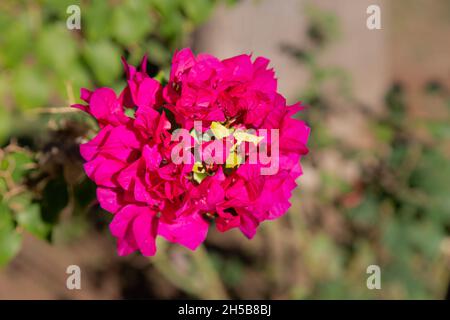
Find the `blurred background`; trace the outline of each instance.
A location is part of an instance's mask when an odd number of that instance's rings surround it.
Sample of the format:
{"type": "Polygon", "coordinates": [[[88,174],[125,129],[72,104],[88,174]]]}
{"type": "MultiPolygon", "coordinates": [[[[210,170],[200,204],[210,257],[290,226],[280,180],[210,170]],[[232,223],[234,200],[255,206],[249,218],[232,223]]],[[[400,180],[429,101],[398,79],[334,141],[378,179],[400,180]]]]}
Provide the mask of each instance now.
{"type": "Polygon", "coordinates": [[[0,299],[162,299],[185,298],[292,299],[449,299],[450,262],[450,2],[446,0],[316,0],[150,0],[66,1],[54,0],[22,1],[2,0],[0,4],[0,226],[0,299]],[[95,132],[95,125],[87,116],[67,106],[78,100],[80,87],[110,86],[119,91],[125,84],[120,57],[135,65],[146,52],[149,56],[149,73],[153,75],[168,68],[173,51],[186,46],[224,58],[243,53],[268,56],[279,80],[279,91],[292,103],[301,100],[310,107],[299,116],[311,125],[310,152],[302,161],[304,174],[298,181],[289,212],[278,220],[263,224],[254,239],[249,242],[237,229],[221,234],[211,229],[204,247],[195,252],[160,241],[157,255],[149,259],[136,254],[118,258],[115,249],[115,241],[106,228],[112,216],[100,209],[95,199],[94,186],[84,175],[78,148],[81,139],[95,132]],[[82,273],[82,291],[66,289],[66,267],[74,264],[80,266],[82,273]],[[381,30],[368,30],[366,8],[372,4],[381,7],[381,30]],[[381,270],[381,290],[369,290],[366,285],[368,265],[379,265],[381,270]],[[81,10],[81,30],[67,30],[66,23],[69,5],[78,5],[81,10]]]}

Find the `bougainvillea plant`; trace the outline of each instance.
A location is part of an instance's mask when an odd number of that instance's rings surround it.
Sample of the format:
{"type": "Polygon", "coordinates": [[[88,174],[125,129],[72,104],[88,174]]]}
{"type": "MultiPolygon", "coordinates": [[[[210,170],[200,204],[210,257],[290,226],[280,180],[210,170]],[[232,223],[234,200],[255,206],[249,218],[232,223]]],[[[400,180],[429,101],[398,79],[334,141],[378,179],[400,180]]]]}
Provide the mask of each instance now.
{"type": "Polygon", "coordinates": [[[268,69],[269,60],[259,57],[252,61],[252,56],[245,54],[222,60],[207,54],[194,55],[190,49],[184,49],[174,54],[169,79],[164,85],[146,74],[146,57],[138,69],[124,62],[127,85],[118,97],[111,88],[100,88],[93,91],[81,89],[81,97],[87,104],[73,106],[90,114],[97,120],[100,130],[93,139],[81,145],[80,152],[85,161],[84,168],[87,174],[97,185],[97,197],[101,207],[114,215],[110,228],[112,234],[117,238],[119,255],[126,255],[138,250],[144,255],[151,256],[156,252],[155,238],[159,236],[193,250],[204,241],[211,223],[221,232],[238,227],[246,237],[252,238],[261,222],[278,218],[288,210],[292,191],[296,186],[296,180],[301,174],[300,157],[308,152],[306,145],[310,130],[303,122],[291,117],[302,109],[300,103],[288,106],[285,99],[277,91],[277,82],[272,69],[268,69]]]}

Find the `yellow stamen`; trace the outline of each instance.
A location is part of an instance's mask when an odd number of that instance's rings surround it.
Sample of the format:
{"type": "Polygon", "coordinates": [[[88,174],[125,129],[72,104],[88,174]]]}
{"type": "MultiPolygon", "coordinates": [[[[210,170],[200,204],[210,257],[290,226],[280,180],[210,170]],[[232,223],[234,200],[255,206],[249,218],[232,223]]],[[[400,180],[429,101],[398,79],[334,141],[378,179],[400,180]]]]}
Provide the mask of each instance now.
{"type": "Polygon", "coordinates": [[[233,135],[238,142],[238,144],[242,143],[243,142],[250,142],[256,145],[263,140],[264,137],[260,137],[256,135],[247,133],[247,132],[241,130],[237,130],[233,135]]]}
{"type": "Polygon", "coordinates": [[[210,128],[216,138],[216,139],[220,140],[229,136],[233,131],[233,129],[229,129],[227,128],[219,122],[212,122],[210,128]]]}

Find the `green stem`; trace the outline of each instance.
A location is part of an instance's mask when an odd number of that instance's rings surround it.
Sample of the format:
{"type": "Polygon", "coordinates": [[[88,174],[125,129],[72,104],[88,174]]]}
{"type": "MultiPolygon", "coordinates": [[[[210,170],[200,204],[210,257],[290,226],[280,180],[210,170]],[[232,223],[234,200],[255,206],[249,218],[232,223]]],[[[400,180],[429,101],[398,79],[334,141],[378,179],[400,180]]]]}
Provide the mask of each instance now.
{"type": "Polygon", "coordinates": [[[171,260],[169,255],[167,243],[162,241],[158,243],[158,253],[151,260],[156,269],[170,282],[179,289],[191,295],[201,299],[227,299],[228,296],[218,273],[214,267],[206,249],[201,245],[194,251],[186,251],[190,264],[190,272],[183,272],[177,269],[171,260]]]}

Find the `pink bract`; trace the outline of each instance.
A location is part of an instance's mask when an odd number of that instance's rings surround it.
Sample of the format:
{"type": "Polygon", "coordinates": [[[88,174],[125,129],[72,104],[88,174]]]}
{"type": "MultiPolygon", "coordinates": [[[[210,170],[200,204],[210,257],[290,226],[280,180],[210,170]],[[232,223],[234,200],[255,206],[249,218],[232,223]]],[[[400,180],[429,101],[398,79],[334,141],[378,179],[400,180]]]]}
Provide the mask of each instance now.
{"type": "MultiPolygon", "coordinates": [[[[97,198],[102,208],[114,215],[110,227],[111,233],[117,238],[119,255],[126,255],[138,250],[145,256],[153,256],[156,251],[155,239],[159,235],[170,241],[194,250],[205,240],[209,226],[213,221],[218,230],[223,232],[236,227],[248,238],[252,238],[261,222],[278,218],[284,214],[291,205],[289,201],[297,179],[301,174],[300,158],[308,152],[306,145],[310,131],[305,123],[292,117],[302,109],[299,103],[288,107],[285,100],[277,91],[277,83],[272,69],[268,69],[269,60],[260,57],[252,61],[251,56],[246,54],[222,60],[207,54],[194,55],[189,48],[174,53],[169,81],[164,86],[146,73],[146,57],[142,62],[139,69],[124,63],[128,83],[119,96],[111,88],[99,88],[93,91],[81,89],[81,99],[87,103],[72,106],[88,113],[98,121],[99,133],[91,140],[80,146],[80,152],[85,161],[84,168],[87,175],[97,186],[97,198]],[[192,131],[195,121],[201,121],[203,133],[218,123],[232,132],[239,129],[279,129],[279,165],[275,174],[263,175],[260,170],[266,166],[261,163],[250,163],[246,157],[233,166],[199,164],[204,172],[201,180],[195,179],[194,162],[177,164],[171,159],[171,152],[177,142],[172,139],[173,130],[181,128],[192,131]],[[128,116],[127,108],[135,111],[133,116],[128,116]]],[[[268,148],[274,143],[268,133],[262,140],[268,148]]],[[[213,141],[203,142],[204,148],[213,141]]]]}

